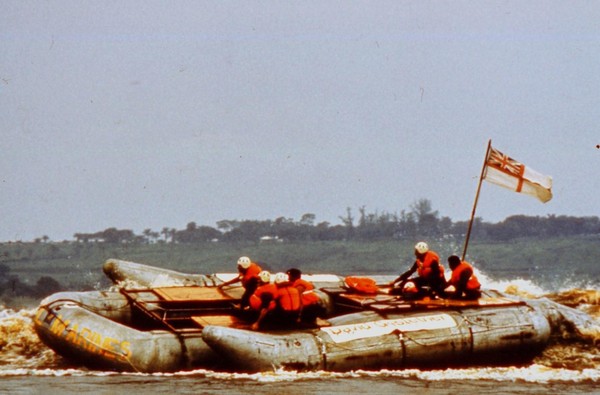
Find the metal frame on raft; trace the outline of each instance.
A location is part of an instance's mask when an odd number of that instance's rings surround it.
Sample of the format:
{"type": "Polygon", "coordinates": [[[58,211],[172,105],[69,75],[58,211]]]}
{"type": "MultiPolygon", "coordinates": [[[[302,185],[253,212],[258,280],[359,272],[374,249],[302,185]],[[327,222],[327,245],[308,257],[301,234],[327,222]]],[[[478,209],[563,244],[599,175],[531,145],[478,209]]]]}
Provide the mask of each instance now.
{"type": "Polygon", "coordinates": [[[238,326],[239,318],[235,315],[232,307],[233,303],[239,302],[239,298],[220,291],[215,287],[186,286],[182,287],[170,287],[150,289],[122,289],[121,291],[133,306],[133,311],[141,313],[152,321],[175,333],[201,332],[204,326],[214,324],[238,326]]]}
{"type": "MultiPolygon", "coordinates": [[[[132,313],[138,312],[158,325],[175,333],[190,332],[201,332],[203,327],[207,325],[215,325],[241,327],[249,325],[232,306],[239,298],[220,291],[215,287],[185,286],[148,289],[122,289],[121,293],[129,300],[133,307],[132,313]]],[[[489,294],[477,300],[427,299],[408,301],[396,296],[385,294],[375,294],[371,295],[350,292],[344,288],[322,288],[321,291],[331,297],[331,302],[334,306],[335,315],[340,315],[348,312],[370,310],[376,311],[383,314],[390,313],[428,311],[426,310],[503,307],[524,305],[525,302],[505,298],[500,295],[489,294]]],[[[146,329],[142,323],[139,329],[146,329]]]]}

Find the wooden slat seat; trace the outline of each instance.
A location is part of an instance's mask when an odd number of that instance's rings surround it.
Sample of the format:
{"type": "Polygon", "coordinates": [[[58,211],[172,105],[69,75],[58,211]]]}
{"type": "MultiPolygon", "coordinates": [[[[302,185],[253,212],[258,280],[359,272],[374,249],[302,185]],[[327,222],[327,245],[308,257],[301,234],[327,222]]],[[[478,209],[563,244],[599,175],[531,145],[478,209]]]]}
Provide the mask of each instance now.
{"type": "Polygon", "coordinates": [[[182,302],[199,301],[204,301],[208,302],[217,301],[223,301],[225,300],[232,301],[236,299],[223,292],[219,289],[215,287],[191,287],[177,287],[155,288],[154,292],[166,301],[182,302]]]}
{"type": "Polygon", "coordinates": [[[196,324],[202,328],[208,325],[212,325],[223,326],[227,327],[240,328],[246,327],[250,324],[234,316],[230,315],[208,315],[204,316],[196,316],[190,317],[196,324]]]}

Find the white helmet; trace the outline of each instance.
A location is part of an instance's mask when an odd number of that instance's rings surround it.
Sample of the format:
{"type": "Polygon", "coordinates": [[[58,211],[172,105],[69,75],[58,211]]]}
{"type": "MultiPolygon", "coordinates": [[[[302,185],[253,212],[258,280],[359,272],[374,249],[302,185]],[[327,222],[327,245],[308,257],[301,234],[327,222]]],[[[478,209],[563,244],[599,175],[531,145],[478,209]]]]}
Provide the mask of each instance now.
{"type": "Polygon", "coordinates": [[[423,254],[429,251],[429,247],[428,247],[427,243],[423,242],[419,242],[415,245],[415,249],[419,254],[423,254]]]}
{"type": "Polygon", "coordinates": [[[277,284],[281,284],[289,281],[287,274],[280,272],[275,275],[275,283],[277,284]]]}
{"type": "Polygon", "coordinates": [[[406,292],[410,293],[418,291],[417,290],[417,288],[414,282],[413,281],[410,281],[406,282],[402,290],[404,291],[402,292],[406,292]]]}
{"type": "Polygon", "coordinates": [[[251,262],[250,258],[246,256],[243,256],[238,259],[237,264],[244,269],[248,269],[250,267],[251,263],[251,262]]]}
{"type": "Polygon", "coordinates": [[[271,278],[271,275],[269,271],[264,270],[260,272],[259,275],[260,280],[264,283],[269,283],[271,278]]]}

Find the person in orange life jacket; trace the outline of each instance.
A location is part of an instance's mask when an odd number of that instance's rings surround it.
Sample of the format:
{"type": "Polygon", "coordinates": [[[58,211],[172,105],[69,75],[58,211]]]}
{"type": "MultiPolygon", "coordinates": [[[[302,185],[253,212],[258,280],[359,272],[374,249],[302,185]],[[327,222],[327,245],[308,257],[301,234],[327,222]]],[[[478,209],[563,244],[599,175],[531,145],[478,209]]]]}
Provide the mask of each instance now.
{"type": "Polygon", "coordinates": [[[429,287],[432,295],[436,295],[440,297],[445,297],[445,290],[446,283],[444,275],[444,269],[439,260],[439,255],[430,249],[426,242],[418,242],[415,246],[414,252],[416,259],[411,268],[389,284],[390,286],[395,287],[398,282],[399,284],[398,288],[391,289],[393,294],[401,293],[405,283],[411,275],[417,272],[418,277],[410,279],[412,280],[420,293],[424,287],[429,287]]]}
{"type": "Polygon", "coordinates": [[[275,275],[275,283],[278,292],[276,298],[276,317],[279,323],[286,325],[292,322],[296,322],[300,313],[302,305],[302,299],[300,293],[297,288],[290,283],[288,277],[285,273],[280,272],[275,275]]]}
{"type": "Polygon", "coordinates": [[[320,319],[326,315],[326,310],[320,297],[314,290],[314,285],[309,281],[302,278],[302,272],[296,268],[292,268],[286,271],[290,284],[297,289],[301,296],[301,306],[298,320],[304,322],[318,325],[319,326],[326,326],[331,325],[327,321],[320,319]]]}
{"type": "Polygon", "coordinates": [[[301,278],[302,274],[301,270],[296,268],[292,268],[286,271],[288,277],[288,281],[299,290],[300,294],[306,291],[314,290],[314,285],[310,282],[306,280],[301,278]]]}
{"type": "Polygon", "coordinates": [[[452,271],[452,275],[450,280],[447,285],[452,285],[455,289],[455,293],[450,297],[458,299],[464,299],[473,300],[477,299],[482,295],[480,290],[481,286],[476,276],[474,275],[472,266],[468,262],[462,261],[457,255],[453,255],[448,258],[449,266],[452,271]]]}
{"type": "MultiPolygon", "coordinates": [[[[258,319],[252,324],[251,329],[256,330],[267,324],[289,327],[291,323],[296,323],[300,311],[301,303],[301,298],[298,290],[289,283],[287,275],[283,273],[276,273],[274,280],[275,289],[269,287],[264,293],[260,295],[261,305],[258,319]]],[[[263,288],[261,286],[256,292],[263,288]]]]}
{"type": "Polygon", "coordinates": [[[238,259],[237,264],[239,275],[236,277],[217,286],[218,290],[226,286],[239,282],[241,283],[245,290],[241,298],[240,305],[242,309],[249,305],[249,299],[256,289],[258,282],[258,275],[262,270],[259,265],[251,261],[249,257],[243,256],[238,259]]]}
{"type": "Polygon", "coordinates": [[[268,314],[272,313],[276,307],[276,300],[278,292],[277,288],[274,283],[271,282],[271,274],[267,271],[262,271],[259,275],[259,284],[255,291],[251,296],[249,300],[250,306],[253,310],[258,311],[258,316],[255,322],[251,325],[251,329],[258,330],[268,314]]]}

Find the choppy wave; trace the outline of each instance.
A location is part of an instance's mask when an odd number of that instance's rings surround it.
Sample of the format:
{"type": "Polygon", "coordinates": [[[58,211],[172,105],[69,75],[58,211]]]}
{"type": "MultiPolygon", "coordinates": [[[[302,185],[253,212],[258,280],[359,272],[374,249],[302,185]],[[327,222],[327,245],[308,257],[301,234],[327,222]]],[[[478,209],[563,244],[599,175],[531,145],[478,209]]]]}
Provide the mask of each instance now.
{"type": "MultiPolygon", "coordinates": [[[[430,380],[480,380],[517,381],[541,383],[558,382],[580,383],[585,382],[600,382],[600,332],[592,333],[571,333],[562,339],[558,339],[548,346],[529,366],[520,367],[452,369],[431,371],[410,369],[403,370],[357,371],[344,373],[322,372],[310,372],[304,373],[280,371],[254,374],[224,373],[207,370],[199,370],[167,374],[147,374],[147,376],[197,376],[220,380],[248,380],[262,382],[268,382],[357,377],[395,377],[430,380]]],[[[138,373],[123,373],[92,371],[71,367],[67,362],[44,345],[38,338],[34,330],[32,321],[35,309],[14,311],[0,306],[0,376],[99,376],[122,375],[145,375],[138,373]]],[[[575,288],[552,293],[544,290],[527,280],[514,280],[506,283],[488,282],[488,286],[516,295],[530,298],[545,297],[587,313],[600,325],[600,290],[575,288]]]]}
{"type": "Polygon", "coordinates": [[[170,373],[122,373],[102,371],[91,371],[79,369],[33,369],[21,368],[0,370],[0,377],[27,377],[31,376],[46,377],[73,377],[94,376],[98,377],[121,376],[144,377],[186,377],[207,378],[212,380],[229,381],[235,380],[242,381],[251,381],[261,383],[269,383],[334,379],[361,378],[383,378],[387,377],[433,381],[458,380],[465,381],[472,381],[483,380],[503,382],[508,381],[512,382],[517,381],[528,383],[546,384],[551,383],[591,383],[600,382],[600,370],[591,368],[581,369],[554,368],[535,363],[527,367],[510,367],[476,368],[433,370],[428,371],[415,369],[367,371],[361,370],[340,373],[323,371],[307,372],[300,372],[280,370],[272,372],[252,373],[231,373],[217,372],[203,369],[190,371],[170,373]]]}
{"type": "Polygon", "coordinates": [[[10,309],[2,309],[0,312],[0,370],[23,369],[39,369],[56,367],[60,364],[61,358],[41,342],[37,336],[33,328],[33,315],[35,310],[26,310],[14,311],[10,309]]]}

